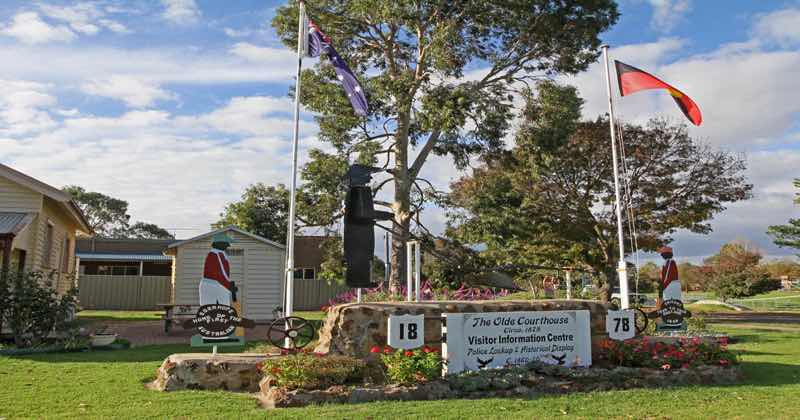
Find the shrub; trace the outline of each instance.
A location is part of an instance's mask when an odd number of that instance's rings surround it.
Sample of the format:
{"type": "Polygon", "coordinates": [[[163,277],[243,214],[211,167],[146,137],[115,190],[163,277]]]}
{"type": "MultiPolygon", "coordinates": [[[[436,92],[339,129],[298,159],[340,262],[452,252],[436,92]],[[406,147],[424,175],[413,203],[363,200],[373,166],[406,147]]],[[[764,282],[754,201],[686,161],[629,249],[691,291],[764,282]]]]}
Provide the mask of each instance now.
{"type": "Polygon", "coordinates": [[[375,346],[371,351],[374,353],[381,352],[381,359],[386,369],[388,378],[392,383],[405,384],[430,381],[441,376],[442,368],[442,357],[438,350],[426,346],[420,349],[410,350],[403,350],[399,349],[392,351],[390,347],[386,347],[382,350],[375,346]]]}
{"type": "Polygon", "coordinates": [[[28,347],[40,344],[53,331],[64,331],[69,327],[68,322],[74,313],[77,305],[77,289],[72,289],[63,295],[58,295],[52,286],[54,273],[35,272],[6,272],[0,274],[0,318],[12,331],[15,343],[19,347],[28,347]]]}
{"type": "Polygon", "coordinates": [[[272,378],[276,386],[287,389],[323,389],[333,386],[359,381],[363,378],[363,374],[366,362],[349,356],[325,355],[301,352],[280,357],[267,359],[263,363],[261,369],[265,375],[272,378]]]}
{"type": "Polygon", "coordinates": [[[727,341],[708,343],[696,337],[691,339],[682,339],[674,344],[648,340],[646,336],[642,338],[620,341],[608,340],[604,341],[601,347],[601,358],[613,364],[629,367],[639,367],[662,368],[667,369],[696,367],[702,365],[729,365],[738,363],[736,355],[727,349],[727,341]]]}

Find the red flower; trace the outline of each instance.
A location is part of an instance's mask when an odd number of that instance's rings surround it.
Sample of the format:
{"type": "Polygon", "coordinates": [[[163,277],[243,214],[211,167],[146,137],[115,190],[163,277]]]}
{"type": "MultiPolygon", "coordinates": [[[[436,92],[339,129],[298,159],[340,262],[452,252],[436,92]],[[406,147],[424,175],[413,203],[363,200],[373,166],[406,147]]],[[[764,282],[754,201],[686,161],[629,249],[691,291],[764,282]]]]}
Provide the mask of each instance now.
{"type": "Polygon", "coordinates": [[[408,350],[404,352],[404,354],[406,357],[410,357],[413,356],[413,352],[408,350]]]}
{"type": "Polygon", "coordinates": [[[371,353],[381,353],[381,349],[377,346],[373,346],[370,350],[371,353]]]}
{"type": "Polygon", "coordinates": [[[664,370],[669,370],[671,369],[671,365],[669,364],[665,364],[660,367],[664,370]]]}
{"type": "Polygon", "coordinates": [[[281,373],[282,370],[281,369],[277,367],[274,367],[269,371],[273,374],[277,374],[281,373]]]}
{"type": "Polygon", "coordinates": [[[426,345],[426,346],[423,347],[423,352],[425,353],[429,353],[433,350],[431,348],[426,345]]]}
{"type": "Polygon", "coordinates": [[[687,363],[684,363],[682,366],[683,369],[687,369],[691,366],[687,363]]]}
{"type": "Polygon", "coordinates": [[[719,364],[723,366],[725,366],[729,365],[730,362],[729,361],[725,359],[721,359],[720,361],[719,359],[719,364]]]}
{"type": "Polygon", "coordinates": [[[384,354],[390,354],[391,352],[390,346],[389,348],[388,346],[384,348],[383,351],[384,354]]]}
{"type": "Polygon", "coordinates": [[[263,370],[263,362],[257,362],[256,365],[256,369],[259,371],[263,370]]]}

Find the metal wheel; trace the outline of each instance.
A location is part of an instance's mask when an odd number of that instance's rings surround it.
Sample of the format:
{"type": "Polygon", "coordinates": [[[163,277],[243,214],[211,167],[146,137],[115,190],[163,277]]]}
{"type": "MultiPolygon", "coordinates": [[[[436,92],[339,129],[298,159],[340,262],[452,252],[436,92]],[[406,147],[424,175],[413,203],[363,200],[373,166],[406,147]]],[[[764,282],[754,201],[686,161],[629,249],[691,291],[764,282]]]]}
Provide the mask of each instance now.
{"type": "Polygon", "coordinates": [[[610,300],[611,305],[616,309],[622,308],[621,307],[621,301],[620,299],[615,297],[610,300]]]}
{"type": "Polygon", "coordinates": [[[643,310],[638,307],[630,308],[634,311],[635,325],[637,335],[642,334],[646,329],[648,325],[649,321],[647,315],[643,310]]]}
{"type": "Polygon", "coordinates": [[[267,334],[270,343],[279,348],[286,350],[300,349],[309,344],[315,338],[315,328],[310,322],[300,317],[287,317],[277,319],[270,324],[267,334]]]}

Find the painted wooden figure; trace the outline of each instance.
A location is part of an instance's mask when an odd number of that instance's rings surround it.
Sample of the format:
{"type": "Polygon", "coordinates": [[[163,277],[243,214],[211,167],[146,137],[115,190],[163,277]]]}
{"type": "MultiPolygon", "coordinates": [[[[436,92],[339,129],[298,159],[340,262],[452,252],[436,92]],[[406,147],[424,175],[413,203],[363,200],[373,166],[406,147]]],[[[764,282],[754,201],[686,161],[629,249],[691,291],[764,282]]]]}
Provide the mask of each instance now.
{"type": "Polygon", "coordinates": [[[665,246],[659,249],[659,253],[666,260],[661,270],[661,277],[662,301],[674,299],[682,302],[681,287],[678,275],[678,268],[676,263],[673,259],[673,251],[671,247],[665,246]]]}
{"type": "Polygon", "coordinates": [[[207,255],[204,265],[203,276],[200,282],[199,291],[199,301],[200,305],[216,304],[231,305],[233,290],[233,285],[230,279],[230,264],[225,251],[233,241],[226,233],[222,232],[215,235],[212,240],[212,248],[207,255]]]}

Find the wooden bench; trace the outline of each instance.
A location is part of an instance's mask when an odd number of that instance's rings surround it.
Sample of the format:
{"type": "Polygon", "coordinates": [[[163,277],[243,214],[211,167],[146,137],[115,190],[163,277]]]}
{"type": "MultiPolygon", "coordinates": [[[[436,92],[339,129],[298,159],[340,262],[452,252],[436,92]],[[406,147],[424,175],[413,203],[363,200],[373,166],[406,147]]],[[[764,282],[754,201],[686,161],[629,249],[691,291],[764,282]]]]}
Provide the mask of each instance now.
{"type": "Polygon", "coordinates": [[[199,308],[199,305],[178,305],[171,303],[166,304],[157,304],[164,309],[164,313],[161,317],[164,321],[164,331],[167,335],[171,331],[173,323],[181,324],[185,320],[194,318],[199,308]]]}

